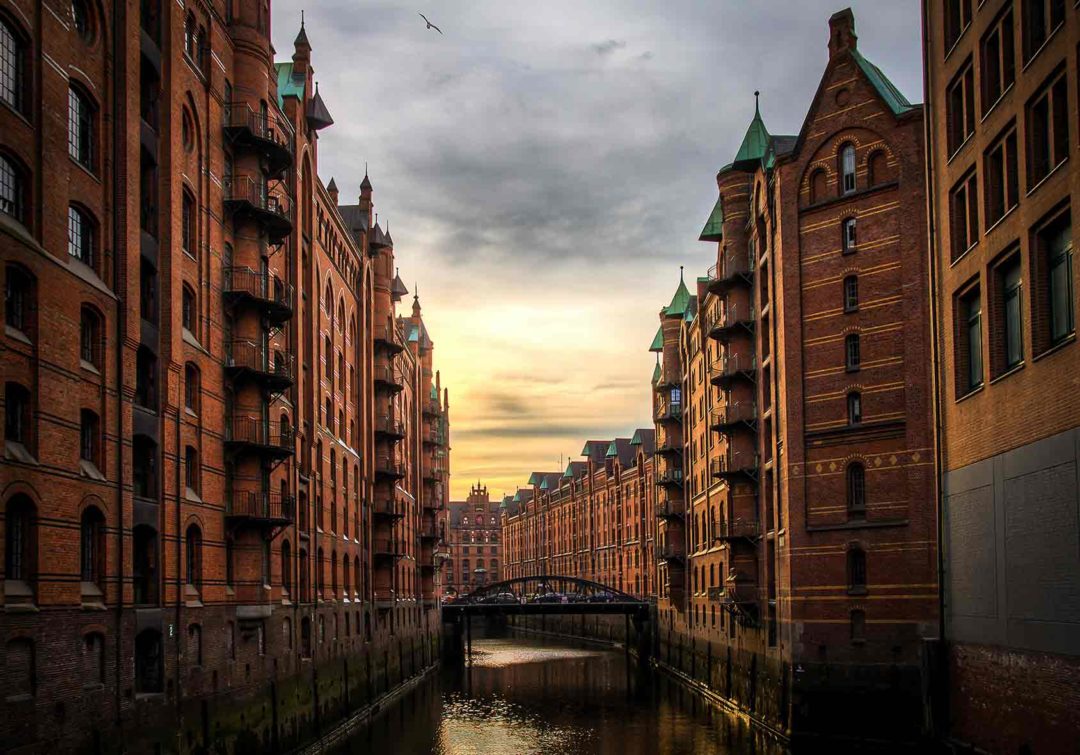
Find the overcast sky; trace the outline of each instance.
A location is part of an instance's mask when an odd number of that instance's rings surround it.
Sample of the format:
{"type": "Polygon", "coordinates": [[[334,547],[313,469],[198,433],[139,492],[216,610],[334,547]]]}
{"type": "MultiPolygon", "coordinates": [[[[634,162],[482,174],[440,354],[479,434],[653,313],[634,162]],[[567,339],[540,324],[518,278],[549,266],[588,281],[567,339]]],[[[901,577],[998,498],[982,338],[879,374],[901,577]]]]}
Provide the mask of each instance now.
{"type": "MultiPolygon", "coordinates": [[[[320,92],[337,123],[321,133],[318,172],[324,183],[334,176],[344,202],[353,202],[368,162],[377,212],[391,230],[403,278],[411,290],[417,284],[437,363],[450,390],[452,496],[457,500],[477,478],[488,484],[493,495],[510,492],[535,470],[554,471],[589,438],[630,437],[635,427],[649,427],[649,382],[656,357],[646,351],[658,325],[657,313],[677,287],[680,263],[691,281],[715,261],[715,246],[695,240],[716,199],[715,171],[732,159],[753,113],[753,91],[760,88],[762,114],[771,134],[797,133],[827,62],[828,17],[844,5],[816,0],[666,0],[659,2],[588,0],[426,0],[425,4],[358,0],[276,1],[273,38],[279,59],[290,57],[303,6],[320,92]],[[418,10],[443,30],[426,30],[418,10]]],[[[861,50],[913,101],[922,101],[918,0],[853,1],[861,50]]]]}

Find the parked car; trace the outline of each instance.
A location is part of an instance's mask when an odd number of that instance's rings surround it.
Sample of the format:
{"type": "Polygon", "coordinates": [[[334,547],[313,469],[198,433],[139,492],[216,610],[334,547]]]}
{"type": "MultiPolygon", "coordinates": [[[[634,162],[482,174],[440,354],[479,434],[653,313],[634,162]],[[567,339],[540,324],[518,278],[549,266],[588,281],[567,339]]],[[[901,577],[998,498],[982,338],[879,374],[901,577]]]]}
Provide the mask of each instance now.
{"type": "Polygon", "coordinates": [[[483,597],[479,602],[483,604],[494,604],[501,605],[518,604],[519,600],[513,593],[504,592],[483,597]]]}
{"type": "Polygon", "coordinates": [[[569,593],[565,595],[567,603],[582,603],[587,602],[587,597],[579,593],[569,593]]]}
{"type": "Polygon", "coordinates": [[[587,597],[587,602],[592,603],[609,603],[615,601],[615,597],[609,592],[601,592],[592,594],[587,597]]]}
{"type": "Polygon", "coordinates": [[[556,592],[550,592],[541,594],[535,596],[532,601],[534,603],[564,603],[568,601],[565,596],[556,592]]]}

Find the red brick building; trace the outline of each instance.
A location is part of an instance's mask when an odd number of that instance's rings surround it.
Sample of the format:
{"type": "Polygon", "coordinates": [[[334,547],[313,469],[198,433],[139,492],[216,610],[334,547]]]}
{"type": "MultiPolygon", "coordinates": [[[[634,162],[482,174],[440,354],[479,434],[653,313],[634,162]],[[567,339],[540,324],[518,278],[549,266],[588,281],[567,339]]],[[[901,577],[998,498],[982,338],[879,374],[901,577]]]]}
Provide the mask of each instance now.
{"type": "Polygon", "coordinates": [[[502,555],[500,517],[502,502],[491,502],[487,488],[478,482],[471,489],[466,501],[451,501],[440,515],[440,532],[442,536],[442,594],[449,596],[466,594],[477,588],[500,581],[504,578],[502,555]]]}
{"type": "Polygon", "coordinates": [[[653,430],[641,429],[631,437],[587,442],[582,451],[584,461],[571,461],[564,472],[533,472],[527,486],[503,504],[502,537],[504,544],[504,579],[551,574],[576,577],[598,582],[643,598],[654,592],[653,551],[653,430]]]}
{"type": "Polygon", "coordinates": [[[660,527],[660,601],[661,659],[694,672],[755,718],[797,735],[811,731],[917,731],[920,725],[919,676],[923,638],[937,635],[936,547],[927,280],[922,108],[911,104],[859,50],[853,15],[845,10],[830,19],[827,66],[797,136],[773,136],[756,112],[733,162],[717,174],[719,198],[700,238],[717,246],[715,265],[690,294],[683,283],[661,317],[660,349],[663,357],[654,400],[658,433],[682,433],[683,453],[669,455],[656,475],[674,491],[660,527]]]}
{"type": "Polygon", "coordinates": [[[927,100],[937,410],[942,429],[940,452],[944,605],[950,688],[950,735],[990,752],[1074,752],[1080,720],[1080,568],[1077,468],[1080,431],[1080,349],[1075,343],[1077,300],[1072,203],[1080,200],[1080,176],[1073,155],[1080,133],[1078,102],[1080,17],[1074,2],[933,0],[923,3],[927,100]]]}
{"type": "Polygon", "coordinates": [[[0,738],[11,748],[145,747],[182,748],[295,744],[431,661],[438,631],[434,519],[446,496],[448,415],[418,301],[408,316],[395,309],[405,291],[395,273],[393,240],[373,219],[373,189],[365,177],[356,205],[340,204],[336,185],[318,180],[318,132],[334,123],[313,82],[312,49],[302,23],[289,61],[273,62],[269,4],[253,0],[109,5],[87,0],[62,4],[0,0],[0,238],[6,305],[3,350],[5,439],[0,484],[4,515],[4,585],[0,624],[5,690],[0,738]]]}

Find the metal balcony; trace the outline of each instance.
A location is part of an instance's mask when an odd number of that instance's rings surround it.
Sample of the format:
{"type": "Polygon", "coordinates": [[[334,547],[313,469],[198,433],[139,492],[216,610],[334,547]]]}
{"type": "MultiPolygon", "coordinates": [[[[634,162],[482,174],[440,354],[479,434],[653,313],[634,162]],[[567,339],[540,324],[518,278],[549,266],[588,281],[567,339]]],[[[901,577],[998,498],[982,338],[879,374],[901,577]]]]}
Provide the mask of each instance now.
{"type": "Polygon", "coordinates": [[[405,463],[401,460],[393,457],[383,456],[377,456],[375,460],[375,473],[377,477],[392,479],[402,479],[405,475],[405,463]]]}
{"type": "Polygon", "coordinates": [[[657,421],[665,422],[666,421],[680,421],[682,416],[682,405],[678,402],[661,401],[657,405],[654,417],[657,421]]]}
{"type": "Polygon", "coordinates": [[[660,375],[654,385],[656,389],[661,391],[675,387],[678,387],[681,383],[680,376],[672,369],[665,368],[661,370],[660,375]]]}
{"type": "Polygon", "coordinates": [[[659,439],[653,454],[662,456],[669,455],[681,454],[683,450],[683,445],[681,439],[675,438],[670,438],[665,435],[659,439]]]}
{"type": "Polygon", "coordinates": [[[741,478],[753,480],[757,480],[759,469],[759,458],[757,452],[745,451],[734,451],[729,448],[727,452],[712,462],[711,467],[712,476],[730,481],[736,480],[741,478]]]}
{"type": "Polygon", "coordinates": [[[666,468],[656,473],[656,483],[663,487],[682,487],[684,479],[683,470],[680,468],[666,468]]]}
{"type": "Polygon", "coordinates": [[[402,391],[405,387],[404,380],[399,370],[392,365],[378,365],[374,367],[374,382],[376,387],[386,389],[394,393],[402,391]]]}
{"type": "Polygon", "coordinates": [[[375,346],[396,354],[404,350],[405,346],[402,342],[396,327],[392,325],[374,328],[373,338],[375,346]]]}
{"type": "Polygon", "coordinates": [[[260,113],[243,102],[227,103],[224,118],[225,135],[235,147],[253,151],[264,158],[268,176],[280,176],[294,163],[295,142],[293,131],[289,123],[275,113],[260,113]]]}
{"type": "Polygon", "coordinates": [[[734,252],[726,254],[717,264],[710,267],[707,274],[709,279],[708,286],[710,293],[721,294],[734,286],[752,286],[754,270],[752,262],[748,253],[741,253],[734,252]]]}
{"type": "Polygon", "coordinates": [[[758,415],[755,401],[739,401],[714,408],[710,415],[710,428],[720,433],[729,434],[737,428],[755,429],[758,415]]]}
{"type": "Polygon", "coordinates": [[[403,550],[400,541],[394,538],[375,538],[373,542],[373,555],[376,559],[385,560],[396,560],[403,557],[403,550]]]}
{"type": "Polygon", "coordinates": [[[274,325],[281,325],[292,317],[294,309],[294,288],[266,272],[260,272],[248,267],[230,267],[224,269],[223,284],[223,292],[227,303],[234,305],[246,305],[253,306],[274,325]]]}
{"type": "Polygon", "coordinates": [[[261,225],[266,232],[271,244],[279,244],[292,232],[291,201],[288,195],[281,191],[271,193],[265,180],[249,176],[229,176],[222,180],[225,209],[235,216],[240,215],[252,217],[261,225]]]}
{"type": "Polygon", "coordinates": [[[398,419],[393,415],[384,415],[376,419],[374,429],[376,436],[381,435],[394,440],[398,440],[403,439],[406,435],[406,431],[404,422],[398,419]]]}
{"type": "Polygon", "coordinates": [[[294,359],[292,355],[280,352],[273,352],[269,347],[250,341],[234,341],[229,344],[225,366],[227,375],[234,380],[253,380],[271,392],[281,392],[294,384],[294,359]]]}
{"type": "Polygon", "coordinates": [[[290,494],[283,495],[278,492],[267,492],[250,490],[232,490],[231,499],[227,503],[225,516],[228,523],[236,525],[248,524],[270,528],[284,527],[290,525],[295,521],[296,509],[296,498],[290,494]]]}
{"type": "Polygon", "coordinates": [[[385,521],[393,521],[399,519],[404,518],[405,513],[402,507],[398,506],[397,502],[393,498],[385,497],[377,497],[372,503],[372,514],[374,518],[381,519],[385,521]]]}
{"type": "Polygon", "coordinates": [[[269,459],[278,460],[292,456],[294,452],[295,431],[292,426],[275,421],[265,420],[257,417],[242,416],[234,417],[226,423],[225,446],[234,452],[248,451],[260,454],[269,459]]]}
{"type": "Polygon", "coordinates": [[[754,520],[737,518],[713,523],[714,531],[714,536],[717,541],[728,542],[740,541],[755,542],[760,536],[760,525],[758,521],[754,520]]]}
{"type": "Polygon", "coordinates": [[[419,530],[419,536],[422,542],[439,542],[444,540],[445,529],[441,526],[437,526],[435,522],[428,522],[421,524],[419,530]]]}
{"type": "Polygon", "coordinates": [[[710,382],[715,385],[725,387],[739,380],[743,380],[753,383],[756,379],[756,355],[751,353],[737,353],[726,355],[712,365],[710,369],[710,382]]]}
{"type": "Polygon", "coordinates": [[[658,558],[665,561],[679,563],[685,561],[685,546],[680,543],[668,543],[661,543],[656,546],[656,553],[658,558]]]}
{"type": "Polygon", "coordinates": [[[720,312],[715,312],[707,322],[707,331],[709,336],[720,341],[727,341],[737,332],[743,332],[752,333],[755,328],[755,312],[753,306],[732,305],[724,307],[720,312]]]}
{"type": "Polygon", "coordinates": [[[685,505],[684,501],[677,499],[666,499],[656,503],[654,512],[656,517],[662,519],[682,519],[685,512],[685,505]]]}

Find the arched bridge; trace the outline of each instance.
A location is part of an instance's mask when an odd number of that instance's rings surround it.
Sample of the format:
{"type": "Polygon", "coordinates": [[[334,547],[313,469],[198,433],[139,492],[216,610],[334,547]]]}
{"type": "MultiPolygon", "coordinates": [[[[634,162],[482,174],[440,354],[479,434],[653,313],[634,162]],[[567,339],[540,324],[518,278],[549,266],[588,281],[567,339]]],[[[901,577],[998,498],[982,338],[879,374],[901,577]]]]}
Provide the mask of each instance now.
{"type": "Polygon", "coordinates": [[[443,621],[454,621],[462,617],[500,615],[549,615],[624,614],[639,620],[648,620],[651,604],[614,588],[595,582],[579,578],[556,575],[537,575],[506,580],[482,587],[442,605],[443,621]]]}

